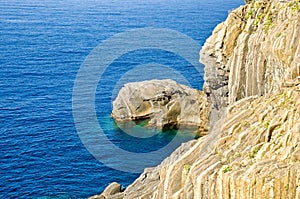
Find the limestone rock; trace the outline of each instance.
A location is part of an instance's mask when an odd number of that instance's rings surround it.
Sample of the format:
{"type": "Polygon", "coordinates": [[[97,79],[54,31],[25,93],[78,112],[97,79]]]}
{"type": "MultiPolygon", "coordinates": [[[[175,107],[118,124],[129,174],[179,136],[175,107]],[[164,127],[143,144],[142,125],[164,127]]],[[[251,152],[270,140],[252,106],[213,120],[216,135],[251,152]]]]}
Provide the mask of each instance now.
{"type": "Polygon", "coordinates": [[[233,104],[227,109],[226,118],[207,135],[199,139],[184,144],[157,167],[148,169],[132,184],[124,192],[124,199],[139,198],[166,198],[183,199],[191,198],[195,199],[210,198],[243,198],[247,199],[258,198],[300,198],[299,184],[300,180],[299,147],[300,135],[300,91],[299,86],[289,87],[275,94],[261,97],[248,97],[233,104]]]}
{"type": "MultiPolygon", "coordinates": [[[[270,93],[276,93],[281,89],[281,85],[291,79],[293,79],[300,75],[300,33],[299,0],[290,0],[286,1],[280,0],[262,0],[260,1],[255,1],[239,8],[230,13],[226,21],[218,25],[213,32],[211,37],[208,38],[200,53],[201,62],[205,65],[205,81],[204,90],[207,94],[212,107],[218,111],[239,100],[249,96],[257,95],[261,96],[270,93]]],[[[216,117],[213,121],[217,121],[221,117],[216,117]]]]}
{"type": "Polygon", "coordinates": [[[114,199],[120,199],[124,197],[124,195],[121,191],[121,185],[118,183],[114,182],[112,183],[107,187],[106,188],[102,193],[102,194],[91,197],[88,199],[109,199],[107,198],[114,199]]]}
{"type": "Polygon", "coordinates": [[[97,195],[93,196],[88,198],[89,199],[104,199],[106,198],[102,195],[97,195]]]}
{"type": "Polygon", "coordinates": [[[231,12],[226,21],[217,26],[212,35],[206,42],[200,53],[201,59],[205,66],[205,82],[204,91],[212,108],[210,119],[210,127],[208,135],[184,144],[180,147],[157,167],[148,169],[131,185],[124,192],[123,198],[183,199],[222,198],[243,198],[247,199],[258,198],[300,198],[300,83],[300,21],[299,0],[262,0],[260,1],[246,1],[249,3],[231,12]]]}
{"type": "Polygon", "coordinates": [[[160,127],[163,129],[168,128],[177,128],[181,125],[191,125],[196,126],[203,130],[207,130],[207,117],[209,109],[206,99],[203,92],[190,88],[184,85],[179,84],[172,80],[152,80],[148,81],[138,82],[125,84],[123,88],[120,90],[119,94],[113,104],[112,117],[118,121],[131,120],[149,119],[148,125],[160,127]]]}

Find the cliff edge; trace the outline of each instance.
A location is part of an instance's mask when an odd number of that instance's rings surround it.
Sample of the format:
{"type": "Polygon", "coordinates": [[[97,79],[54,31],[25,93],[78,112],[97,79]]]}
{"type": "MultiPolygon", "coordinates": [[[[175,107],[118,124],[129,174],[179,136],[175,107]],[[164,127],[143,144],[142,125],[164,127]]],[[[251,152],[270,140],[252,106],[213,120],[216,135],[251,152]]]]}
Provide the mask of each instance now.
{"type": "Polygon", "coordinates": [[[247,4],[231,12],[226,21],[218,25],[207,40],[200,53],[201,62],[205,64],[205,82],[204,91],[212,107],[209,133],[202,138],[185,143],[157,167],[145,169],[144,173],[131,185],[125,191],[121,192],[116,184],[117,191],[111,187],[105,190],[103,195],[96,196],[92,198],[159,198],[163,199],[176,198],[279,198],[300,198],[300,52],[300,28],[299,1],[278,0],[270,1],[251,1],[247,4]]]}
{"type": "MultiPolygon", "coordinates": [[[[278,92],[282,88],[283,84],[287,84],[300,75],[300,35],[299,0],[262,0],[260,1],[253,1],[231,12],[226,21],[218,25],[214,30],[211,37],[208,38],[200,53],[200,60],[205,66],[205,81],[204,90],[209,98],[213,106],[213,110],[218,112],[233,103],[246,97],[255,95],[262,96],[268,93],[272,94],[278,92]]],[[[221,117],[211,118],[215,122],[221,117]]]]}

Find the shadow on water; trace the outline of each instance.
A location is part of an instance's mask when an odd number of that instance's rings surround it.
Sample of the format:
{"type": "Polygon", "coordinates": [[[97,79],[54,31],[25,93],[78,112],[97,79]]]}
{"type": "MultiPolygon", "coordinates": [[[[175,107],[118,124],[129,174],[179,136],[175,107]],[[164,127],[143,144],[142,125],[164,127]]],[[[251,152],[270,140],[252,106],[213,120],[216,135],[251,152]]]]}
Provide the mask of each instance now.
{"type": "Polygon", "coordinates": [[[152,126],[148,126],[149,120],[125,121],[120,122],[114,120],[108,115],[98,119],[101,121],[105,121],[105,134],[110,140],[112,142],[120,148],[125,149],[123,150],[139,153],[146,153],[158,150],[162,148],[172,142],[172,146],[173,144],[175,149],[182,144],[181,143],[191,140],[199,138],[195,127],[181,126],[176,129],[168,128],[160,129],[152,126]],[[176,141],[172,140],[176,137],[176,141]]]}

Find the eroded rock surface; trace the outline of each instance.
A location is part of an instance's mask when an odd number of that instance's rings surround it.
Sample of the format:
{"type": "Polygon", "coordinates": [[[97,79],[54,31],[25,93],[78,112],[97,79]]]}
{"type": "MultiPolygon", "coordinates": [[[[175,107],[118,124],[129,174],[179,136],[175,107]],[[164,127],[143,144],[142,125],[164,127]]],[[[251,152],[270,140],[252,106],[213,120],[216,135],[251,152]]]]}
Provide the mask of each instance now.
{"type": "Polygon", "coordinates": [[[93,196],[93,197],[88,198],[90,199],[108,199],[106,198],[115,199],[120,199],[124,197],[124,193],[121,192],[121,185],[119,183],[115,182],[112,183],[107,187],[106,188],[103,192],[102,194],[93,196]]]}
{"type": "Polygon", "coordinates": [[[112,117],[117,120],[121,121],[128,120],[150,119],[148,125],[160,127],[163,129],[168,128],[177,128],[181,125],[188,125],[197,126],[202,131],[206,131],[208,124],[207,125],[209,110],[207,101],[203,92],[188,87],[184,85],[179,84],[172,80],[152,80],[148,81],[138,82],[125,84],[123,88],[120,91],[116,99],[113,103],[112,117]]]}
{"type": "Polygon", "coordinates": [[[220,122],[220,126],[204,137],[184,144],[180,147],[160,165],[154,168],[149,168],[131,185],[123,193],[123,198],[131,199],[135,198],[172,199],[233,198],[243,198],[247,199],[260,198],[300,198],[300,84],[296,79],[293,86],[285,88],[276,94],[259,97],[248,97],[233,104],[227,109],[226,118],[220,122]]]}
{"type": "MultiPolygon", "coordinates": [[[[218,25],[213,32],[211,37],[208,38],[200,53],[201,62],[205,65],[205,79],[204,90],[207,94],[212,105],[217,111],[224,109],[229,104],[249,96],[257,95],[261,96],[267,93],[276,93],[286,81],[293,79],[300,75],[300,28],[299,5],[299,0],[264,0],[262,1],[254,1],[231,12],[226,21],[218,25]]],[[[216,117],[212,119],[216,121],[221,117],[216,117]]]]}
{"type": "Polygon", "coordinates": [[[250,3],[241,7],[229,14],[228,19],[216,27],[212,35],[207,41],[201,51],[201,60],[205,65],[205,92],[212,107],[210,129],[208,135],[184,144],[158,166],[154,168],[145,169],[144,173],[131,185],[123,193],[123,198],[183,199],[222,198],[243,198],[247,199],[258,198],[293,198],[300,199],[300,59],[300,29],[299,0],[266,0],[262,1],[245,1],[250,3]]]}

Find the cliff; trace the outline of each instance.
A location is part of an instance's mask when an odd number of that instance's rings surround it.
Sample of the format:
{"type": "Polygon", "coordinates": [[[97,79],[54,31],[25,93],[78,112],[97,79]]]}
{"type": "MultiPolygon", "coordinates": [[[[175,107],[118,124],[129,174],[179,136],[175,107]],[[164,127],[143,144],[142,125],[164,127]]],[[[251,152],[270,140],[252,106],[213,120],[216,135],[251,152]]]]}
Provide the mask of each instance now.
{"type": "Polygon", "coordinates": [[[107,198],[197,198],[300,198],[300,149],[299,145],[300,137],[300,82],[295,82],[295,87],[285,88],[278,94],[261,97],[249,97],[242,100],[229,107],[220,132],[215,130],[210,134],[197,140],[186,143],[179,148],[158,167],[148,169],[130,186],[126,190],[107,198]]]}
{"type": "MultiPolygon", "coordinates": [[[[239,8],[230,13],[226,21],[218,25],[213,32],[212,36],[208,38],[200,53],[201,62],[205,64],[205,81],[204,90],[207,94],[213,106],[217,111],[221,110],[228,105],[246,97],[255,95],[262,96],[268,93],[275,93],[279,91],[284,83],[288,83],[300,75],[300,36],[299,29],[300,25],[299,16],[299,0],[287,1],[289,0],[264,0],[262,1],[255,1],[239,8]]],[[[221,117],[213,118],[214,122],[221,117]]]]}
{"type": "Polygon", "coordinates": [[[196,140],[185,143],[157,167],[145,169],[144,173],[131,185],[123,192],[119,192],[119,185],[113,185],[104,191],[103,195],[95,196],[94,198],[188,198],[300,198],[300,69],[300,55],[299,51],[300,33],[299,1],[288,1],[280,0],[268,1],[252,1],[230,13],[226,21],[217,26],[211,36],[207,40],[200,53],[201,62],[205,64],[205,83],[204,90],[212,107],[210,119],[211,123],[208,135],[196,140]]]}

